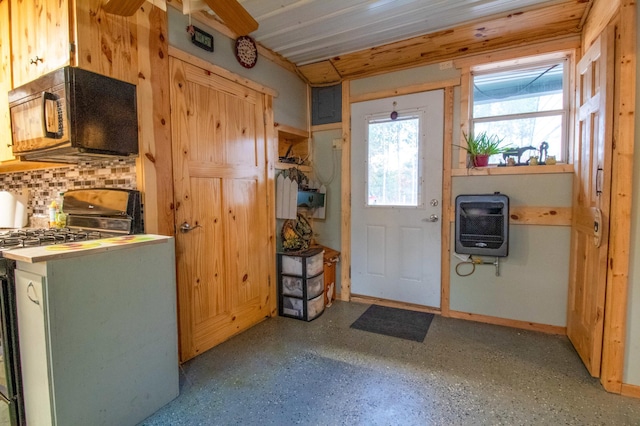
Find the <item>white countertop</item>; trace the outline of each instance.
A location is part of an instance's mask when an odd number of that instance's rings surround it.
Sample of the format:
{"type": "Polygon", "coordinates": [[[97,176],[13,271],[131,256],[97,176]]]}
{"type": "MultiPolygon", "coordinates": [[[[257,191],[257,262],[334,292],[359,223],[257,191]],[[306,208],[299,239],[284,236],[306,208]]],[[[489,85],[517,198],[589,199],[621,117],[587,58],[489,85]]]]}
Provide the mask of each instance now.
{"type": "Polygon", "coordinates": [[[131,248],[135,246],[150,244],[164,243],[173,238],[168,236],[149,234],[137,234],[135,235],[126,235],[102,239],[50,245],[9,250],[2,252],[2,257],[19,261],[30,263],[35,263],[81,256],[89,254],[94,254],[107,251],[131,248]]]}

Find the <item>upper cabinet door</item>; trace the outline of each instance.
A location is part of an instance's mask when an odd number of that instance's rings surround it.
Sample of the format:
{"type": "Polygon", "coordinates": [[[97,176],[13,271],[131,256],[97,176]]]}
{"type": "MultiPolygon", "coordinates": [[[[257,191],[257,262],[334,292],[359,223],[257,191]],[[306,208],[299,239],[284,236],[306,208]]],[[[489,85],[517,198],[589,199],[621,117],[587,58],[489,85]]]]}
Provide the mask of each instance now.
{"type": "Polygon", "coordinates": [[[138,82],[137,21],[136,14],[129,17],[115,15],[106,13],[102,8],[104,0],[76,0],[76,13],[75,17],[76,27],[76,65],[81,68],[135,84],[138,82]]]}
{"type": "Polygon", "coordinates": [[[33,80],[42,75],[66,65],[70,64],[70,46],[69,5],[68,0],[49,1],[43,0],[13,0],[10,5],[11,25],[11,40],[13,51],[13,86],[17,87],[33,80]]]}
{"type": "Polygon", "coordinates": [[[11,89],[12,85],[11,81],[10,42],[10,27],[4,23],[10,24],[9,15],[9,0],[0,0],[0,20],[3,24],[0,28],[0,162],[14,159],[12,154],[11,141],[10,118],[9,113],[7,92],[11,89]]]}
{"type": "Polygon", "coordinates": [[[13,51],[13,87],[18,87],[33,80],[42,75],[67,65],[76,66],[91,71],[136,84],[138,79],[138,67],[136,15],[125,17],[108,14],[102,9],[103,0],[59,0],[55,1],[37,0],[11,0],[10,8],[11,22],[11,43],[13,51]]]}

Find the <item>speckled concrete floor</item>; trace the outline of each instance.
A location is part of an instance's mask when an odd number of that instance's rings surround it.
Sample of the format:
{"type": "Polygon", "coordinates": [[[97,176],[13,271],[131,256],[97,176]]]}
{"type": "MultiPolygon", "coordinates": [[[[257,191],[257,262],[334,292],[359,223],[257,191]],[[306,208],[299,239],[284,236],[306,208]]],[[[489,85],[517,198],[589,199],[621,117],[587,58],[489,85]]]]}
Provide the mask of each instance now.
{"type": "Polygon", "coordinates": [[[640,425],[640,400],[609,394],[603,390],[598,380],[590,377],[566,338],[436,316],[424,342],[419,343],[348,328],[369,305],[336,302],[319,318],[309,323],[282,317],[272,318],[186,363],[181,368],[181,393],[178,398],[144,421],[143,425],[533,425],[640,425]]]}

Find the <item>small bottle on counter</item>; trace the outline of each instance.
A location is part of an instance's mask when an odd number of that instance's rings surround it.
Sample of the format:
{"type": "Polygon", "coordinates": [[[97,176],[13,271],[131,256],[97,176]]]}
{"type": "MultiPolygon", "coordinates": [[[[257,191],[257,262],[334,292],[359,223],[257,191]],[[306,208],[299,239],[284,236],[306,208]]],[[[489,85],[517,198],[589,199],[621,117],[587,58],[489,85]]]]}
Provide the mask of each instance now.
{"type": "Polygon", "coordinates": [[[56,213],[55,222],[55,226],[58,228],[64,228],[66,225],[66,216],[63,210],[63,204],[64,194],[65,193],[61,192],[58,195],[57,201],[57,205],[58,207],[56,213]]]}
{"type": "Polygon", "coordinates": [[[66,226],[66,216],[63,211],[63,199],[64,193],[60,192],[57,197],[53,200],[49,206],[49,226],[52,228],[62,228],[66,226]]]}
{"type": "Polygon", "coordinates": [[[56,225],[56,215],[58,208],[57,202],[58,201],[54,200],[50,203],[49,208],[49,226],[53,229],[56,225]]]}

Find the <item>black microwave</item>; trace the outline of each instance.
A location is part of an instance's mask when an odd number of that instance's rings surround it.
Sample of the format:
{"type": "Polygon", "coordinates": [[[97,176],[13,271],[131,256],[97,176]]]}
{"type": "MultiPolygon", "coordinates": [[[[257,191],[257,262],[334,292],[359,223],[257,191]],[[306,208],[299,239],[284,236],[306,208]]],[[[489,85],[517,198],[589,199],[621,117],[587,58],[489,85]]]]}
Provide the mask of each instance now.
{"type": "Polygon", "coordinates": [[[136,86],[128,83],[75,67],[63,67],[9,92],[9,103],[11,122],[13,155],[22,160],[74,163],[118,156],[125,157],[138,154],[138,128],[136,86]]]}

